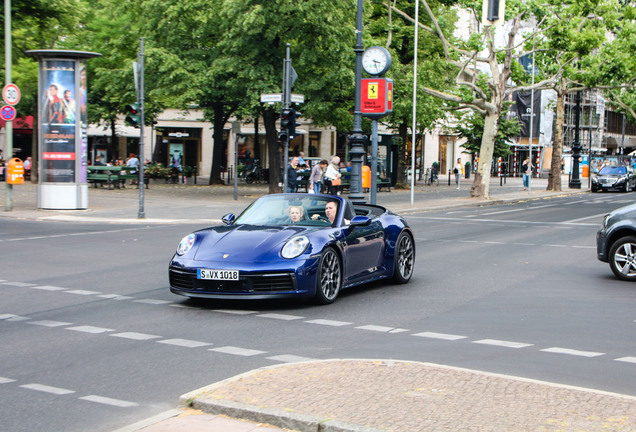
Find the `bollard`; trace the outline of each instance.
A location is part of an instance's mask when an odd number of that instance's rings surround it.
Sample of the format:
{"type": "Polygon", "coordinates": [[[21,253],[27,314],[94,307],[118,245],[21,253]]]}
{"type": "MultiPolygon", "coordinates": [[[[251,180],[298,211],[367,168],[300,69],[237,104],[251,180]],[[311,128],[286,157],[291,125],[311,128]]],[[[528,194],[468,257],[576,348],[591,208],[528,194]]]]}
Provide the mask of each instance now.
{"type": "Polygon", "coordinates": [[[452,172],[449,168],[448,173],[448,184],[450,187],[451,183],[451,176],[452,172]]]}

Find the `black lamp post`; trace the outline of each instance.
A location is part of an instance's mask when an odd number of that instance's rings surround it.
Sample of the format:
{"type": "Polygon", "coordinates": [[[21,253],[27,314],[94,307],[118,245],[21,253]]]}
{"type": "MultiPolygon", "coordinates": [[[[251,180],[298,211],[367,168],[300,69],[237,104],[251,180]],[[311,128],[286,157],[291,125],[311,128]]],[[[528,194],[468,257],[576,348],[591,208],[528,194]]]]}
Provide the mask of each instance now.
{"type": "Polygon", "coordinates": [[[581,100],[581,91],[579,90],[576,95],[575,118],[575,132],[574,143],[572,149],[573,154],[572,175],[570,180],[569,187],[573,189],[581,189],[581,183],[579,175],[579,162],[581,149],[580,140],[580,122],[581,100]]]}
{"type": "Polygon", "coordinates": [[[364,143],[367,137],[363,133],[362,128],[361,97],[362,61],[363,47],[362,34],[363,5],[362,0],[357,0],[357,22],[356,29],[357,39],[354,51],[356,55],[355,89],[354,121],[352,134],[349,137],[351,147],[350,152],[351,167],[350,188],[349,199],[355,203],[364,203],[365,201],[362,191],[362,180],[361,171],[364,153],[364,143]]]}

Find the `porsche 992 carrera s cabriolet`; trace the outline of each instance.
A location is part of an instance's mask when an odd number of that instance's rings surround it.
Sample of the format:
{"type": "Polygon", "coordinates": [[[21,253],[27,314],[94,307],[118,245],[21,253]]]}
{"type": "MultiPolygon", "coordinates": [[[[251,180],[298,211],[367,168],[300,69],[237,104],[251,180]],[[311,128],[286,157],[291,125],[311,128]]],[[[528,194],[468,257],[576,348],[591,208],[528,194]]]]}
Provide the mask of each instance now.
{"type": "Polygon", "coordinates": [[[414,233],[403,218],[378,205],[355,204],[339,196],[291,193],[266,195],[256,200],[238,216],[227,214],[222,219],[225,225],[206,228],[187,235],[181,240],[169,265],[170,290],[174,293],[194,298],[255,299],[293,297],[311,298],[318,304],[331,304],[342,289],[384,278],[390,278],[399,284],[407,283],[413,274],[415,257],[414,233]]]}

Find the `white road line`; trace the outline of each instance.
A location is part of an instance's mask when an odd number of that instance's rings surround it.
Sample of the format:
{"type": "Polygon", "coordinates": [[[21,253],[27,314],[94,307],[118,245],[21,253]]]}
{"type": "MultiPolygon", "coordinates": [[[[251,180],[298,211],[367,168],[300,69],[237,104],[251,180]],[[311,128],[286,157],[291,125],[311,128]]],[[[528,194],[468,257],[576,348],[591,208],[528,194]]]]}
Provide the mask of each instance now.
{"type": "Polygon", "coordinates": [[[11,383],[17,381],[9,378],[4,377],[0,377],[0,384],[11,383]]]}
{"type": "Polygon", "coordinates": [[[190,348],[194,348],[213,345],[212,343],[201,342],[197,341],[184,339],[180,339],[176,338],[177,339],[168,339],[156,341],[158,343],[166,344],[171,345],[182,347],[190,348]]]}
{"type": "MultiPolygon", "coordinates": [[[[471,222],[481,222],[503,224],[518,224],[539,225],[552,226],[569,225],[585,227],[586,226],[598,226],[598,223],[577,223],[569,221],[559,222],[538,221],[516,220],[490,219],[472,219],[471,222]]],[[[466,218],[441,217],[425,216],[409,216],[409,219],[437,220],[447,222],[466,222],[466,218]]]]}
{"type": "Polygon", "coordinates": [[[305,317],[291,315],[283,314],[269,313],[265,313],[267,314],[260,314],[255,316],[259,317],[268,318],[282,320],[290,321],[293,320],[302,319],[305,317]]]}
{"type": "Polygon", "coordinates": [[[98,297],[107,299],[118,300],[127,300],[134,299],[134,297],[126,296],[115,294],[101,294],[103,295],[98,295],[98,297]]]}
{"type": "Polygon", "coordinates": [[[134,302],[139,303],[157,305],[159,305],[172,303],[172,301],[163,300],[151,299],[143,299],[139,300],[134,300],[134,302]]]}
{"type": "Polygon", "coordinates": [[[318,319],[314,320],[304,321],[307,323],[316,324],[321,325],[338,327],[341,326],[345,326],[353,324],[354,323],[349,322],[337,321],[333,320],[318,319]]]}
{"type": "Polygon", "coordinates": [[[579,218],[567,221],[562,222],[568,224],[572,223],[576,223],[584,220],[597,218],[601,218],[605,216],[608,212],[606,212],[604,213],[598,214],[590,216],[579,218]]]}
{"type": "Polygon", "coordinates": [[[485,216],[498,214],[502,214],[507,213],[525,211],[529,209],[523,208],[519,208],[521,209],[516,209],[497,211],[494,212],[482,213],[477,216],[485,216]]]}
{"type": "Polygon", "coordinates": [[[507,341],[490,339],[484,339],[482,340],[474,341],[471,343],[498,346],[517,349],[526,347],[533,346],[533,344],[524,343],[507,341]]]}
{"type": "Polygon", "coordinates": [[[403,329],[384,326],[372,325],[367,325],[363,326],[355,327],[357,329],[372,331],[390,333],[397,333],[401,332],[408,331],[407,329],[403,329]]]}
{"type": "Polygon", "coordinates": [[[253,356],[257,355],[266,354],[266,352],[262,351],[231,346],[223,346],[225,347],[213,348],[209,349],[209,351],[213,351],[228,354],[242,356],[253,356]]]}
{"type": "Polygon", "coordinates": [[[428,338],[446,340],[453,341],[467,338],[467,336],[455,335],[451,334],[447,334],[432,332],[421,332],[423,333],[418,333],[411,335],[414,336],[428,338]]]}
{"type": "Polygon", "coordinates": [[[66,322],[55,321],[47,320],[42,320],[40,321],[31,321],[26,324],[28,324],[37,325],[47,327],[52,327],[67,326],[72,325],[72,323],[66,322]]]}
{"type": "Polygon", "coordinates": [[[28,384],[22,385],[20,387],[32,390],[61,395],[75,393],[75,391],[61,388],[44,385],[35,383],[28,384]]]}
{"type": "Polygon", "coordinates": [[[148,334],[133,332],[124,332],[120,333],[110,334],[109,336],[122,338],[127,339],[142,341],[143,340],[147,340],[160,338],[161,336],[152,335],[148,334]]]}
{"type": "Polygon", "coordinates": [[[126,408],[139,406],[139,404],[137,403],[105,397],[94,395],[88,395],[90,396],[79,397],[78,399],[82,400],[114,406],[119,407],[126,408]]]}
{"type": "Polygon", "coordinates": [[[293,355],[276,355],[278,356],[267,357],[267,360],[268,359],[285,363],[289,363],[302,362],[314,360],[311,358],[293,355]]]}
{"type": "Polygon", "coordinates": [[[2,282],[3,285],[6,285],[18,287],[31,287],[37,285],[32,283],[16,282],[2,282]]]}
{"type": "Polygon", "coordinates": [[[63,292],[71,294],[82,295],[86,296],[93,295],[101,294],[101,292],[91,291],[85,290],[81,290],[77,289],[79,290],[71,290],[63,291],[63,292]]]}
{"type": "Polygon", "coordinates": [[[22,316],[20,316],[12,314],[4,314],[0,315],[0,320],[11,321],[22,321],[29,320],[30,318],[22,316]]]}
{"type": "Polygon", "coordinates": [[[572,355],[576,356],[589,357],[589,358],[594,357],[605,355],[605,353],[594,352],[588,351],[583,351],[565,348],[553,347],[551,348],[543,349],[539,351],[560,354],[572,355]]]}
{"type": "Polygon", "coordinates": [[[217,312],[222,313],[240,315],[246,315],[259,313],[257,311],[239,310],[215,309],[217,310],[213,310],[213,312],[217,312]]]}
{"type": "Polygon", "coordinates": [[[113,329],[104,328],[92,326],[77,326],[75,327],[67,327],[66,330],[70,330],[88,333],[95,334],[97,334],[111,332],[116,331],[113,329]]]}
{"type": "Polygon", "coordinates": [[[624,357],[615,359],[617,361],[632,363],[636,363],[636,357],[624,357]]]}
{"type": "Polygon", "coordinates": [[[67,290],[67,288],[52,286],[45,285],[43,286],[34,286],[31,288],[35,289],[49,291],[63,291],[67,290]]]}

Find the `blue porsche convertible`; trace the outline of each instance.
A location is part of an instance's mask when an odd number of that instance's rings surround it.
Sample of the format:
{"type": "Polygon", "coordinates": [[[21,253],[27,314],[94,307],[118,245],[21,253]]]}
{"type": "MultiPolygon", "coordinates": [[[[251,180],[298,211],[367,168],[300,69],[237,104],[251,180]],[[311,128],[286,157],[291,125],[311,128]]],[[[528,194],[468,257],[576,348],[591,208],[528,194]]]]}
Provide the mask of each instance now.
{"type": "Polygon", "coordinates": [[[187,235],[180,242],[169,266],[170,289],[173,293],[195,298],[254,299],[292,297],[313,298],[319,305],[332,303],[342,289],[383,278],[391,278],[398,283],[407,283],[412,276],[415,258],[415,245],[413,233],[403,218],[378,205],[355,204],[339,196],[291,193],[266,195],[256,200],[238,216],[227,214],[222,219],[225,225],[207,228],[187,235]]]}

